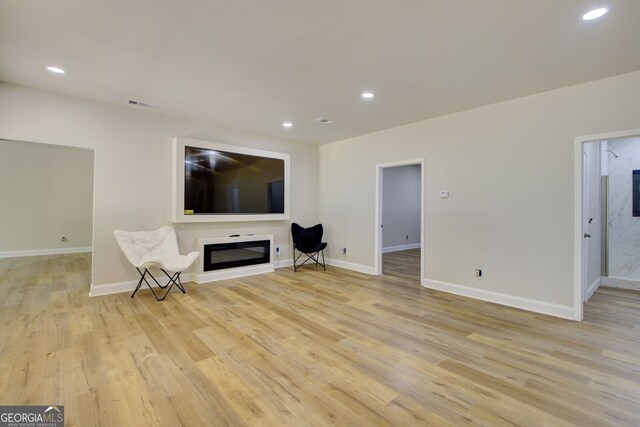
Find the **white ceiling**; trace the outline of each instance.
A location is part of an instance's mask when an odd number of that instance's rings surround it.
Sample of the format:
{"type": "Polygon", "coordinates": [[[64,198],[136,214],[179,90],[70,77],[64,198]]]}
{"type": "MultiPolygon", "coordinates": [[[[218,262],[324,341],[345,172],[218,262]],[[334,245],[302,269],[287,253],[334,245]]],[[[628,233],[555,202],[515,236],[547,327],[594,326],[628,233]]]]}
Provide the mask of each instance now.
{"type": "Polygon", "coordinates": [[[225,0],[1,0],[0,5],[0,81],[32,87],[122,106],[130,99],[161,105],[155,113],[201,120],[262,134],[315,143],[334,141],[482,105],[640,69],[640,0],[225,0]],[[605,4],[611,11],[598,21],[583,22],[582,13],[605,4]],[[68,70],[66,76],[55,76],[44,69],[45,65],[58,65],[68,70]],[[370,102],[360,99],[362,90],[373,90],[378,96],[370,102]],[[329,126],[313,122],[319,116],[334,120],[329,126]],[[293,129],[283,129],[283,120],[293,121],[293,129]]]}

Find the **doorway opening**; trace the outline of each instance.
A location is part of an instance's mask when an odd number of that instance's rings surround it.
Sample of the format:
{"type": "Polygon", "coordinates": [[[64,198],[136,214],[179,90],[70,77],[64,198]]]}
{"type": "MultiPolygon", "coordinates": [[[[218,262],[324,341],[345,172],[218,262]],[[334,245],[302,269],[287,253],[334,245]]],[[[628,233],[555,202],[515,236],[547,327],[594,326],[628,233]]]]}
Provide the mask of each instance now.
{"type": "MultiPolygon", "coordinates": [[[[94,185],[94,151],[90,149],[26,141],[0,139],[0,181],[7,185],[0,185],[0,196],[8,207],[0,213],[0,260],[6,266],[19,266],[27,271],[38,271],[50,268],[67,274],[66,286],[90,287],[92,276],[94,185]]],[[[61,282],[55,286],[62,286],[61,282]]]]}
{"type": "Polygon", "coordinates": [[[375,275],[386,274],[407,282],[421,284],[424,273],[424,208],[423,204],[424,182],[423,158],[377,165],[376,174],[375,266],[375,275]]]}
{"type": "Polygon", "coordinates": [[[601,285],[626,289],[640,290],[640,254],[637,250],[637,242],[640,238],[640,130],[633,130],[576,138],[575,216],[575,247],[574,320],[583,320],[583,306],[601,285]]]}

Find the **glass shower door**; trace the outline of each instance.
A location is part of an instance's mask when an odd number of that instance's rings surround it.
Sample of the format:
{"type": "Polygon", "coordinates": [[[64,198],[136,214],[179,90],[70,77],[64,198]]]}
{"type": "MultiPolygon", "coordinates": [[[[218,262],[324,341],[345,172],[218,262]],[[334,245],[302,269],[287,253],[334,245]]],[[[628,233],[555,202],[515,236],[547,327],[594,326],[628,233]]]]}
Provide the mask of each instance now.
{"type": "Polygon", "coordinates": [[[632,173],[623,175],[611,175],[603,178],[603,200],[606,200],[606,207],[603,225],[603,238],[606,242],[604,261],[604,276],[625,281],[636,282],[640,285],[640,216],[633,216],[633,184],[632,173]]]}

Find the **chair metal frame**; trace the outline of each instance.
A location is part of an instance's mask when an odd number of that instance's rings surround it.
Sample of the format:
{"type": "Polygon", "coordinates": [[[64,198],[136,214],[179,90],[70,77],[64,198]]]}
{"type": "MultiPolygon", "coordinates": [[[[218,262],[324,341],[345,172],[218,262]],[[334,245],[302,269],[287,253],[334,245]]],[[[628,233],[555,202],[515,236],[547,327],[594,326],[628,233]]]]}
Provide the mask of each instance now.
{"type": "Polygon", "coordinates": [[[136,267],[137,270],[141,277],[133,293],[131,294],[131,298],[133,298],[141,286],[144,281],[157,301],[164,301],[175,284],[185,295],[186,291],[180,279],[181,271],[175,273],[171,275],[165,270],[161,268],[159,269],[168,277],[168,283],[162,286],[148,268],[145,268],[143,273],[140,268],[136,267]],[[147,274],[157,284],[159,288],[164,289],[168,288],[162,297],[160,298],[146,278],[147,274]]]}
{"type": "Polygon", "coordinates": [[[299,254],[296,258],[296,247],[294,243],[293,248],[293,256],[294,272],[298,272],[296,271],[310,260],[315,261],[316,267],[319,265],[323,267],[324,271],[326,271],[326,266],[325,262],[323,249],[315,252],[305,252],[298,249],[299,254]],[[302,255],[306,255],[307,259],[300,264],[295,265],[302,255]],[[322,262],[319,261],[318,253],[322,255],[322,262]]]}

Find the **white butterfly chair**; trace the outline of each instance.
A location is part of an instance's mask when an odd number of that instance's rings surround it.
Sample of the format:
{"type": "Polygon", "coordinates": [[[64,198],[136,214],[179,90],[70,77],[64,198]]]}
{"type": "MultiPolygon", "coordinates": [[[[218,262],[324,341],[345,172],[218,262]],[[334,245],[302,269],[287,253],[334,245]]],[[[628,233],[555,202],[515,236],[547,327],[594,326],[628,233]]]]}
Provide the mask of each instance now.
{"type": "Polygon", "coordinates": [[[144,281],[152,292],[157,301],[163,301],[175,284],[183,293],[187,293],[180,279],[181,273],[192,265],[198,256],[200,252],[192,252],[187,255],[180,255],[175,230],[170,226],[164,226],[157,230],[153,231],[129,232],[115,229],[113,233],[118,244],[128,260],[137,270],[141,277],[131,297],[133,298],[144,281]],[[148,269],[156,266],[168,277],[168,281],[163,287],[148,269]],[[162,289],[168,288],[162,297],[158,296],[148,281],[147,275],[162,289]]]}

